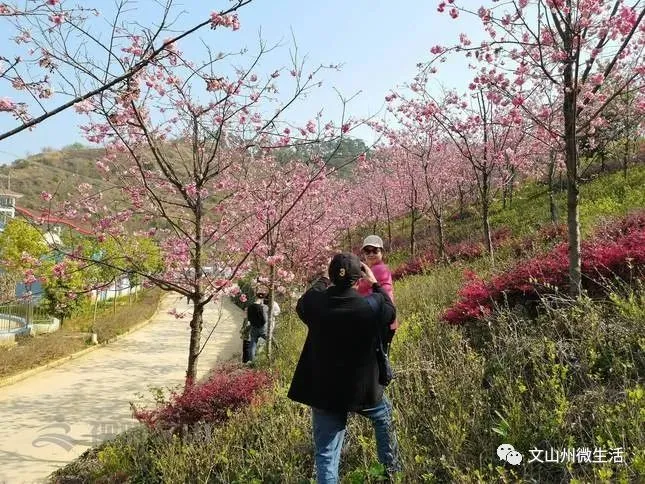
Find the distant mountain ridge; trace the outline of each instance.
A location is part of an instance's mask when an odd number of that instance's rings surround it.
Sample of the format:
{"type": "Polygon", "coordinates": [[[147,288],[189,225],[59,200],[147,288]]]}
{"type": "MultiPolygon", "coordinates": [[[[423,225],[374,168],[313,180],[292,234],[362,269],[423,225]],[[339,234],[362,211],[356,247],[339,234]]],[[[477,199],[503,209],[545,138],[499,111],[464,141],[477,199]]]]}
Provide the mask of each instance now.
{"type": "MultiPolygon", "coordinates": [[[[44,207],[40,194],[44,191],[57,194],[56,200],[68,199],[67,193],[74,194],[79,184],[88,182],[98,190],[104,190],[110,186],[103,178],[95,164],[106,151],[101,148],[91,148],[77,143],[59,150],[46,150],[40,153],[17,160],[10,164],[0,166],[0,189],[10,189],[23,195],[19,202],[20,206],[29,209],[40,209],[44,207]]],[[[326,142],[317,147],[305,146],[276,151],[275,155],[278,160],[307,159],[317,155],[324,159],[329,158],[329,166],[340,168],[338,174],[345,177],[350,176],[354,161],[360,154],[370,150],[363,140],[355,138],[344,138],[339,142],[326,142]]],[[[106,194],[106,200],[115,196],[111,194],[106,194]]]]}

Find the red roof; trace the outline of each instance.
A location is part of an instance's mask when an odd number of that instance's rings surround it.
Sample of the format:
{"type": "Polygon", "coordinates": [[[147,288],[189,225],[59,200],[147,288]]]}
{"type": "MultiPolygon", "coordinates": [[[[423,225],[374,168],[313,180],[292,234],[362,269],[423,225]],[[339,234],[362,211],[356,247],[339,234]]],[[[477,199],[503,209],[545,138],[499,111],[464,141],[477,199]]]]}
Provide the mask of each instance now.
{"type": "Polygon", "coordinates": [[[62,224],[71,228],[84,235],[93,235],[90,231],[77,225],[74,221],[53,216],[52,214],[43,212],[39,215],[25,208],[16,206],[15,210],[19,213],[39,223],[46,223],[52,225],[62,224]]]}

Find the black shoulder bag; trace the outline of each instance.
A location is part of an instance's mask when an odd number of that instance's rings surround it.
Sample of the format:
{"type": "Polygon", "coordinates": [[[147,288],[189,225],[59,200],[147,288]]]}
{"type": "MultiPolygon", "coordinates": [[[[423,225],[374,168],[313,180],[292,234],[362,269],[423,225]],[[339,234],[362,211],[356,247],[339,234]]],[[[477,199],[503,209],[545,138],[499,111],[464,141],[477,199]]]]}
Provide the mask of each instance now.
{"type": "MultiPolygon", "coordinates": [[[[385,350],[385,345],[383,344],[381,327],[377,329],[377,340],[376,355],[379,372],[379,384],[386,386],[390,384],[394,377],[393,371],[387,354],[385,350]]],[[[371,295],[366,297],[366,300],[380,321],[380,314],[376,302],[372,299],[371,295]]]]}

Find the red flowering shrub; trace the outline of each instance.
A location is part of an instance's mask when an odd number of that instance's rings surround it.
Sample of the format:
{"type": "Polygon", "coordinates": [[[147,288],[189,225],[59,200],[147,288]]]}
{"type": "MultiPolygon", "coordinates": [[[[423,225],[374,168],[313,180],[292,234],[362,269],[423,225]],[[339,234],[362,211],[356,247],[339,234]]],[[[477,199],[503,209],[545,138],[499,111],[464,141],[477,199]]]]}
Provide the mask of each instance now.
{"type": "Polygon", "coordinates": [[[451,261],[462,260],[469,260],[480,257],[484,251],[484,247],[480,242],[467,241],[463,241],[455,244],[451,244],[446,247],[446,254],[451,261]]]}
{"type": "Polygon", "coordinates": [[[583,253],[582,272],[586,277],[586,284],[593,293],[597,293],[602,290],[601,284],[603,278],[612,278],[617,277],[629,282],[635,277],[639,277],[645,274],[645,228],[636,229],[613,241],[601,242],[594,242],[583,245],[583,253]]]}
{"type": "Polygon", "coordinates": [[[563,224],[555,225],[550,223],[542,227],[534,234],[518,239],[513,240],[510,245],[515,255],[519,257],[528,255],[539,246],[560,242],[566,242],[568,238],[567,226],[563,224]]]}
{"type": "Polygon", "coordinates": [[[598,227],[595,232],[595,238],[600,240],[601,239],[612,241],[620,237],[628,234],[636,230],[645,229],[645,212],[638,212],[632,214],[627,217],[616,222],[606,222],[598,227]]]}
{"type": "MultiPolygon", "coordinates": [[[[445,312],[442,318],[446,322],[457,324],[479,318],[490,313],[495,305],[501,303],[506,299],[509,303],[533,301],[538,298],[538,292],[545,293],[554,291],[556,287],[566,291],[568,282],[568,266],[567,243],[561,243],[550,253],[519,263],[511,270],[495,277],[488,283],[474,276],[459,292],[460,300],[445,312]]],[[[582,260],[583,286],[589,291],[595,293],[602,292],[601,282],[603,278],[618,277],[628,281],[632,278],[645,275],[645,222],[642,226],[632,221],[628,225],[620,224],[623,235],[611,241],[596,238],[582,246],[582,260]]]]}
{"type": "Polygon", "coordinates": [[[420,274],[429,269],[432,265],[436,263],[437,259],[432,251],[427,251],[421,255],[407,262],[400,265],[397,269],[392,272],[392,279],[397,280],[403,277],[411,275],[420,274]]]}
{"type": "Polygon", "coordinates": [[[134,417],[141,422],[151,428],[176,429],[186,425],[190,426],[199,423],[219,423],[227,420],[231,411],[239,410],[250,405],[262,390],[268,388],[271,382],[271,378],[266,372],[242,368],[236,369],[228,367],[215,372],[206,382],[194,385],[181,392],[173,392],[168,403],[160,407],[148,410],[144,409],[134,411],[134,417]]]}
{"type": "Polygon", "coordinates": [[[524,257],[530,254],[535,248],[535,240],[529,237],[525,237],[520,239],[515,239],[511,242],[510,246],[513,252],[516,257],[524,257]]]}

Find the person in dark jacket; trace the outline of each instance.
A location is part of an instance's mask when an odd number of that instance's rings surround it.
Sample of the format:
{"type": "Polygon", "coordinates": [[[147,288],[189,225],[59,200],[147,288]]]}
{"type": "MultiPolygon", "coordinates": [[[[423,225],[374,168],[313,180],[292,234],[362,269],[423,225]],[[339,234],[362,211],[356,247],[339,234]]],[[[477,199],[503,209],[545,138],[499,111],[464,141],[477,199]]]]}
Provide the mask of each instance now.
{"type": "Polygon", "coordinates": [[[329,264],[328,273],[315,282],[299,300],[296,307],[297,314],[308,327],[308,334],[288,394],[290,399],[311,406],[317,482],[324,483],[338,483],[338,467],[349,412],[356,412],[371,419],[374,426],[379,460],[389,472],[399,471],[397,442],[392,425],[392,406],[384,394],[384,387],[379,384],[379,373],[376,355],[379,331],[384,342],[391,338],[390,324],[395,318],[395,308],[389,297],[380,287],[369,267],[353,254],[343,253],[335,256],[329,264]],[[355,290],[362,276],[372,283],[374,307],[355,290]]]}
{"type": "Polygon", "coordinates": [[[263,338],[266,343],[268,336],[268,306],[263,302],[267,295],[264,289],[258,289],[257,296],[255,302],[249,305],[246,310],[247,314],[247,318],[250,324],[249,360],[251,361],[255,360],[259,339],[263,338]]]}

